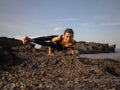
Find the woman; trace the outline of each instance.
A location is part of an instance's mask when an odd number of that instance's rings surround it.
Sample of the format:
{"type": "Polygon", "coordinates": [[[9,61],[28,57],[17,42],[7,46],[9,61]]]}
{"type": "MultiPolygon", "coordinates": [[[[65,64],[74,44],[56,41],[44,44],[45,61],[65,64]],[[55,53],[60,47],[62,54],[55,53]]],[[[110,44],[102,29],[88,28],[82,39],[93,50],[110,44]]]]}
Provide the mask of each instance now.
{"type": "Polygon", "coordinates": [[[28,42],[33,42],[37,44],[39,44],[45,46],[49,46],[48,53],[48,55],[52,56],[53,55],[54,55],[52,52],[51,48],[53,48],[59,51],[62,51],[68,49],[66,48],[71,48],[73,56],[74,54],[75,44],[76,42],[73,38],[74,34],[73,30],[71,28],[67,28],[64,32],[64,34],[60,36],[56,35],[47,36],[43,37],[40,37],[32,39],[28,37],[24,37],[22,40],[23,44],[26,44],[28,42]]]}

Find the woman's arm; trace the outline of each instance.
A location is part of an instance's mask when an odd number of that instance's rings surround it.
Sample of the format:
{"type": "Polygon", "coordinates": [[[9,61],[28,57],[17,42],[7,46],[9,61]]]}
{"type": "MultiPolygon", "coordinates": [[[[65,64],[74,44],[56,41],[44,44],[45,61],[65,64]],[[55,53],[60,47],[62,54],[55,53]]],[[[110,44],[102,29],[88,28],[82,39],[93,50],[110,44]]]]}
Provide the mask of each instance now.
{"type": "Polygon", "coordinates": [[[60,40],[61,38],[61,36],[56,36],[58,37],[54,37],[51,41],[51,42],[55,42],[60,40]]]}
{"type": "MultiPolygon", "coordinates": [[[[52,53],[52,48],[50,47],[48,47],[48,55],[50,56],[54,56],[54,53],[52,53]]],[[[51,42],[55,42],[60,40],[60,36],[56,36],[58,37],[54,37],[51,41],[51,42]]]]}
{"type": "Polygon", "coordinates": [[[54,53],[52,53],[52,48],[50,47],[48,47],[48,55],[50,56],[54,56],[54,53]]]}
{"type": "Polygon", "coordinates": [[[74,43],[72,46],[72,52],[71,50],[73,56],[75,53],[75,49],[76,45],[74,43]]]}

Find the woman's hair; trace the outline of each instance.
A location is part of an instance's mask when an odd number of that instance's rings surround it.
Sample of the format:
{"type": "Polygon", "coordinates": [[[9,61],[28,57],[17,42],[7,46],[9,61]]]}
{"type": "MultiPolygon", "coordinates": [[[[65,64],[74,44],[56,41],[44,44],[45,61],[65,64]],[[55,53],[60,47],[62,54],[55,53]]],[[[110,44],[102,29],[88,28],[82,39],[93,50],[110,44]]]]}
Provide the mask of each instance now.
{"type": "Polygon", "coordinates": [[[71,28],[67,28],[66,30],[65,28],[64,34],[67,33],[69,33],[73,35],[74,37],[74,33],[72,29],[71,28]]]}

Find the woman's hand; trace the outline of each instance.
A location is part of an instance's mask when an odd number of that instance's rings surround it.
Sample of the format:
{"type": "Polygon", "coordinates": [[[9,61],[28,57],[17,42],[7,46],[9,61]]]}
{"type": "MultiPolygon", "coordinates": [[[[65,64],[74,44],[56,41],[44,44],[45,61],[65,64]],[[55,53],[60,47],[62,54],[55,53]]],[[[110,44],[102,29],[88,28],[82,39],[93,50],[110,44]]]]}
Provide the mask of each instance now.
{"type": "Polygon", "coordinates": [[[56,54],[52,53],[50,54],[47,55],[49,56],[54,56],[56,54]]]}
{"type": "Polygon", "coordinates": [[[75,49],[76,45],[74,45],[76,44],[72,45],[72,51],[71,49],[72,55],[75,55],[75,49]]]}
{"type": "Polygon", "coordinates": [[[54,56],[54,53],[52,53],[52,48],[50,47],[48,47],[48,56],[54,56]]]}

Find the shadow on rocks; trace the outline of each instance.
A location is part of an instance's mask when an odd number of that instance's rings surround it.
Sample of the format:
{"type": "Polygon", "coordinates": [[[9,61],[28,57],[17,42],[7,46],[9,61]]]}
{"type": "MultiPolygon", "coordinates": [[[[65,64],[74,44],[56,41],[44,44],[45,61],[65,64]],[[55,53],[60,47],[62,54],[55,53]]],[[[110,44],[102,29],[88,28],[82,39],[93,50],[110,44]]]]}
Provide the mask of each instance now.
{"type": "Polygon", "coordinates": [[[23,58],[19,57],[13,52],[5,50],[4,49],[0,47],[0,60],[1,58],[0,62],[0,66],[9,66],[21,64],[24,60],[25,61],[23,58]]]}

